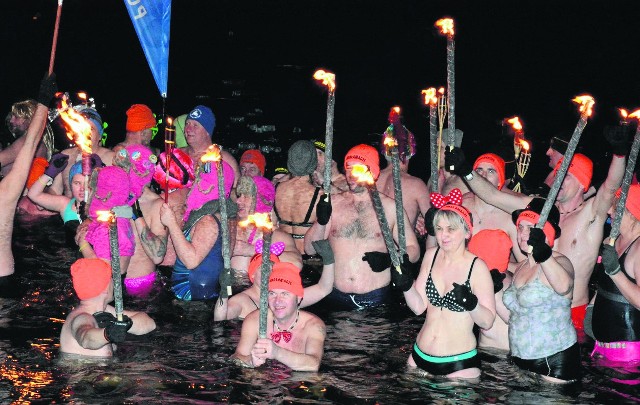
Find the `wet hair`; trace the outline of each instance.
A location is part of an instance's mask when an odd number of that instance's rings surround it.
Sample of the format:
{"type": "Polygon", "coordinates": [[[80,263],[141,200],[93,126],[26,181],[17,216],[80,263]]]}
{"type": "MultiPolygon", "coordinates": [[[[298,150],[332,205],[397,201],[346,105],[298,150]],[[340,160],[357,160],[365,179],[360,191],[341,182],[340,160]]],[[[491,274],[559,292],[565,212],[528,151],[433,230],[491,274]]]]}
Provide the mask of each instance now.
{"type": "Polygon", "coordinates": [[[471,234],[471,231],[468,227],[465,221],[459,214],[454,211],[446,210],[438,210],[435,214],[433,218],[433,228],[435,229],[436,225],[438,221],[444,218],[448,220],[453,229],[463,229],[464,232],[471,234]]]}
{"type": "Polygon", "coordinates": [[[31,99],[27,99],[29,100],[20,101],[13,104],[11,108],[11,115],[21,118],[30,119],[35,112],[37,106],[37,102],[31,99]]]}

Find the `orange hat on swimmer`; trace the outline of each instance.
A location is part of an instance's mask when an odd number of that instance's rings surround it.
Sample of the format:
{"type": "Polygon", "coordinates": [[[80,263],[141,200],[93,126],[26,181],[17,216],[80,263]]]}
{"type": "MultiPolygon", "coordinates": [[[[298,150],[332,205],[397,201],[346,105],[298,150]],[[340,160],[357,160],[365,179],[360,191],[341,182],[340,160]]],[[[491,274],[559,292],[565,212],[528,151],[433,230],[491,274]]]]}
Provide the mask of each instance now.
{"type": "MultiPolygon", "coordinates": [[[[593,172],[593,162],[586,156],[579,153],[575,153],[569,166],[568,173],[572,174],[580,183],[583,187],[584,193],[589,189],[592,178],[593,172]]],[[[564,158],[561,158],[554,169],[554,175],[556,174],[561,165],[564,158]]]]}
{"type": "Polygon", "coordinates": [[[132,132],[140,131],[152,128],[156,125],[156,121],[151,109],[147,106],[143,104],[134,104],[128,109],[126,113],[127,117],[126,126],[126,130],[132,132]]]}
{"type": "MultiPolygon", "coordinates": [[[[625,207],[632,215],[635,219],[635,220],[640,222],[640,184],[635,184],[630,186],[628,192],[625,207]]],[[[618,189],[616,196],[619,200],[621,193],[621,189],[618,189]]]]}
{"type": "Polygon", "coordinates": [[[300,270],[293,264],[286,262],[279,262],[274,264],[269,279],[269,290],[280,289],[286,290],[299,297],[304,297],[304,290],[300,275],[300,270]]]}
{"type": "Polygon", "coordinates": [[[505,181],[505,161],[499,156],[495,154],[491,153],[487,153],[478,157],[474,163],[473,168],[475,171],[481,163],[488,163],[492,165],[498,174],[499,180],[498,186],[497,187],[500,191],[504,185],[505,181]]]}
{"type": "MultiPolygon", "coordinates": [[[[538,223],[546,199],[537,197],[532,199],[528,205],[523,209],[512,211],[512,220],[516,227],[519,225],[522,220],[526,220],[534,224],[538,223]]],[[[543,228],[543,232],[550,247],[554,247],[554,240],[560,236],[561,232],[559,225],[560,217],[560,213],[558,209],[555,205],[552,205],[543,228]]]]}
{"type": "Polygon", "coordinates": [[[112,279],[112,273],[111,266],[104,260],[96,258],[80,258],[71,265],[71,269],[72,283],[75,291],[80,300],[86,300],[96,297],[106,289],[112,279]]]}
{"type": "MultiPolygon", "coordinates": [[[[259,253],[253,256],[249,264],[248,271],[248,275],[249,279],[253,284],[255,277],[256,271],[259,271],[261,269],[262,261],[262,254],[259,253]]],[[[279,263],[280,261],[279,257],[273,253],[270,254],[270,258],[273,263],[279,263]]]]}
{"type": "Polygon", "coordinates": [[[357,164],[366,165],[373,176],[374,180],[378,179],[380,173],[379,156],[378,151],[372,146],[364,144],[360,144],[350,149],[347,153],[344,160],[344,166],[346,171],[347,166],[357,164]]]}

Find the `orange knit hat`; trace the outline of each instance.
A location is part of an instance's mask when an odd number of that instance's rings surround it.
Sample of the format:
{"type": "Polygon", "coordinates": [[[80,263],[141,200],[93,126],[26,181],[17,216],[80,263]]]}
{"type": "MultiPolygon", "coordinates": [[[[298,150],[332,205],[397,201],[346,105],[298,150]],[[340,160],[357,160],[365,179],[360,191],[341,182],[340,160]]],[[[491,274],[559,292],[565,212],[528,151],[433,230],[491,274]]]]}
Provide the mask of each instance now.
{"type": "Polygon", "coordinates": [[[71,264],[71,273],[73,286],[78,297],[82,300],[90,299],[97,296],[105,290],[112,279],[112,272],[110,264],[103,260],[96,258],[82,258],[71,264]]]}
{"type": "MultiPolygon", "coordinates": [[[[592,178],[593,172],[593,162],[586,156],[577,152],[573,157],[573,158],[569,166],[568,173],[572,174],[580,183],[582,185],[585,192],[589,189],[592,178]]],[[[554,177],[560,167],[564,158],[561,158],[554,169],[554,177]]]]}
{"type": "MultiPolygon", "coordinates": [[[[260,270],[262,263],[262,253],[254,255],[249,264],[248,271],[248,275],[249,279],[253,284],[255,277],[256,271],[260,270]]],[[[279,263],[280,261],[279,257],[274,254],[270,254],[270,258],[273,263],[279,263]]]]}
{"type": "Polygon", "coordinates": [[[473,235],[468,245],[468,250],[475,255],[481,258],[487,265],[489,269],[496,269],[501,272],[506,272],[511,252],[512,242],[507,233],[500,229],[484,229],[473,235]]]}
{"type": "Polygon", "coordinates": [[[501,190],[505,182],[505,161],[499,156],[495,154],[491,153],[487,153],[478,157],[473,165],[473,169],[476,170],[478,166],[482,163],[486,162],[492,165],[498,174],[499,178],[498,190],[501,190]]]}
{"type": "Polygon", "coordinates": [[[41,157],[36,157],[33,161],[30,170],[26,185],[28,189],[44,174],[45,170],[49,164],[47,160],[41,157]]]}
{"type": "Polygon", "coordinates": [[[255,164],[258,168],[262,176],[264,176],[266,165],[266,161],[265,157],[259,150],[255,149],[250,149],[245,151],[242,155],[239,163],[241,164],[246,162],[255,164]]]}
{"type": "Polygon", "coordinates": [[[274,263],[269,280],[269,290],[278,289],[284,289],[299,297],[304,297],[304,290],[301,279],[300,273],[300,269],[291,263],[285,262],[274,263]]]}
{"type": "MultiPolygon", "coordinates": [[[[632,214],[636,221],[640,221],[640,185],[635,184],[630,186],[628,191],[626,203],[625,204],[625,208],[632,214]]],[[[621,189],[617,189],[616,198],[620,198],[621,194],[621,189]]]]}
{"type": "Polygon", "coordinates": [[[350,149],[345,156],[344,163],[345,171],[349,164],[359,164],[367,166],[373,176],[374,180],[377,180],[380,174],[379,157],[378,151],[372,146],[364,144],[360,144],[350,149]]]}
{"type": "Polygon", "coordinates": [[[127,115],[126,130],[132,132],[140,131],[154,127],[156,125],[156,121],[150,108],[143,104],[134,104],[127,110],[126,115],[127,115]]]}

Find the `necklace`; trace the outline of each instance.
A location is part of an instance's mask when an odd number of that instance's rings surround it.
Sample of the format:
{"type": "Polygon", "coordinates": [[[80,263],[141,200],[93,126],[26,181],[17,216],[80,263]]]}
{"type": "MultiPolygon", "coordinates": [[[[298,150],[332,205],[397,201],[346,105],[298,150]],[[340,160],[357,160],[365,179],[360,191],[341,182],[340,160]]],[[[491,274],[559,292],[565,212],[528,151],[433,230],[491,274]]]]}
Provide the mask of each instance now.
{"type": "Polygon", "coordinates": [[[560,212],[560,215],[564,215],[569,214],[574,212],[584,204],[584,201],[577,206],[571,210],[564,212],[560,212]]]}
{"type": "Polygon", "coordinates": [[[292,324],[288,328],[284,330],[280,329],[275,319],[273,321],[274,329],[277,329],[277,332],[272,332],[271,338],[275,343],[279,343],[282,338],[286,344],[292,339],[292,331],[296,325],[299,319],[299,309],[297,312],[296,318],[292,324]]]}

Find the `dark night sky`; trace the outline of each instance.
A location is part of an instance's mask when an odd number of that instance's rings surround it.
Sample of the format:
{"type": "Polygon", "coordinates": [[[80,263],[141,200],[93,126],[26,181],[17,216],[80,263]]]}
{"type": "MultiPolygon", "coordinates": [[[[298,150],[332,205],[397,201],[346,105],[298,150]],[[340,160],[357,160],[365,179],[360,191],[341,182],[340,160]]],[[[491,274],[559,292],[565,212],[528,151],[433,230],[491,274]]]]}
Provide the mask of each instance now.
{"type": "MultiPolygon", "coordinates": [[[[637,108],[640,104],[638,65],[640,2],[634,1],[438,1],[303,1],[181,0],[173,2],[167,112],[175,116],[186,112],[197,103],[208,104],[216,112],[223,143],[236,144],[241,136],[229,123],[230,117],[259,107],[263,112],[262,123],[276,125],[284,147],[288,147],[293,127],[302,128],[302,137],[324,137],[326,96],[310,76],[320,66],[337,74],[335,138],[337,161],[354,143],[376,141],[386,126],[387,111],[394,105],[402,106],[407,127],[417,135],[421,152],[413,161],[412,173],[427,176],[427,112],[420,101],[420,89],[446,85],[446,39],[435,34],[433,23],[446,15],[456,20],[456,123],[465,133],[464,146],[472,156],[498,139],[501,119],[518,114],[525,125],[525,136],[533,141],[535,162],[544,176],[546,160],[543,154],[549,138],[560,130],[572,131],[577,121],[577,110],[571,99],[578,94],[589,93],[596,99],[595,113],[580,144],[598,165],[603,158],[602,128],[618,121],[616,107],[637,108]],[[233,97],[227,80],[242,88],[241,96],[233,97]]],[[[159,114],[163,104],[122,0],[64,0],[55,70],[61,90],[85,90],[96,98],[100,112],[110,124],[110,143],[121,139],[127,108],[134,103],[147,103],[159,114]]],[[[4,0],[0,21],[3,61],[0,65],[0,107],[7,112],[12,102],[35,95],[41,78],[48,65],[56,6],[56,0],[4,0]]]]}

